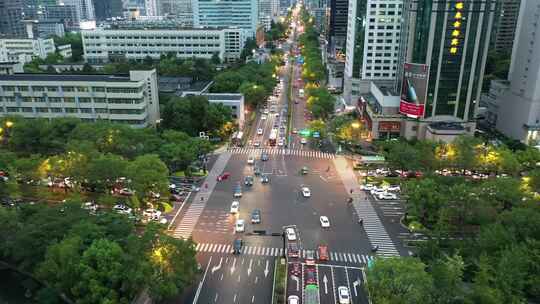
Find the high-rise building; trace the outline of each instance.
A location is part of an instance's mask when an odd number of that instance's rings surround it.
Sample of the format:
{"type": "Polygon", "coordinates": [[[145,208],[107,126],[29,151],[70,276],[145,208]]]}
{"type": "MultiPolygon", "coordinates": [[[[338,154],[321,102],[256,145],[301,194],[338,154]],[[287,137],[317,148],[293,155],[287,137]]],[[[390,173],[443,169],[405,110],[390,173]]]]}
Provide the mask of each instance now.
{"type": "Polygon", "coordinates": [[[93,0],[96,20],[104,20],[108,18],[122,16],[123,12],[122,0],[93,0]]]}
{"type": "Polygon", "coordinates": [[[273,20],[272,11],[272,1],[274,0],[258,0],[259,12],[259,23],[263,25],[264,25],[265,29],[268,30],[270,29],[271,21],[273,20]]]}
{"type": "Polygon", "coordinates": [[[540,37],[537,33],[540,29],[540,2],[536,0],[522,0],[512,52],[512,59],[508,76],[509,84],[507,91],[500,98],[496,126],[499,131],[512,138],[517,139],[525,143],[538,145],[540,138],[540,37]]]}
{"type": "Polygon", "coordinates": [[[292,1],[290,0],[279,0],[280,14],[282,16],[283,16],[287,15],[288,11],[288,10],[291,6],[292,5],[292,1]]]}
{"type": "Polygon", "coordinates": [[[197,27],[237,27],[244,30],[249,37],[255,37],[256,30],[258,22],[258,0],[193,0],[194,24],[197,27]]]}
{"type": "Polygon", "coordinates": [[[26,32],[24,24],[21,22],[23,18],[24,5],[23,0],[0,0],[0,36],[14,37],[18,37],[20,38],[25,37],[26,32]]]}
{"type": "Polygon", "coordinates": [[[192,0],[158,0],[157,3],[158,16],[173,16],[181,24],[187,27],[193,26],[193,22],[194,18],[193,13],[192,0]]]}
{"type": "Polygon", "coordinates": [[[499,0],[497,12],[494,23],[491,40],[491,49],[501,53],[510,53],[512,50],[517,22],[519,13],[521,0],[499,0]]]}
{"type": "Polygon", "coordinates": [[[75,6],[80,13],[81,20],[95,20],[95,16],[94,7],[92,0],[59,0],[57,4],[64,5],[70,5],[75,6]]]}
{"type": "Polygon", "coordinates": [[[348,0],[330,0],[329,24],[328,37],[327,36],[329,50],[328,48],[329,54],[335,55],[337,51],[342,51],[345,47],[347,35],[348,7],[348,0]]]}
{"type": "Polygon", "coordinates": [[[72,5],[48,5],[44,7],[42,12],[37,16],[39,20],[51,20],[49,19],[57,20],[61,20],[64,25],[66,31],[76,31],[80,30],[81,16],[81,12],[76,6],[72,5]]]}
{"type": "Polygon", "coordinates": [[[400,112],[408,117],[402,134],[406,137],[429,137],[428,133],[433,134],[442,132],[457,133],[461,132],[472,133],[475,127],[475,114],[478,107],[482,86],[491,33],[495,16],[497,0],[464,1],[456,0],[405,0],[401,39],[400,60],[396,84],[396,91],[401,94],[400,112]],[[445,123],[430,123],[436,121],[445,123]]]}
{"type": "Polygon", "coordinates": [[[344,98],[349,104],[354,104],[360,95],[370,91],[370,83],[374,82],[380,85],[390,86],[395,82],[399,57],[401,22],[401,16],[403,8],[403,0],[351,0],[349,3],[348,14],[345,67],[344,76],[344,98]]]}

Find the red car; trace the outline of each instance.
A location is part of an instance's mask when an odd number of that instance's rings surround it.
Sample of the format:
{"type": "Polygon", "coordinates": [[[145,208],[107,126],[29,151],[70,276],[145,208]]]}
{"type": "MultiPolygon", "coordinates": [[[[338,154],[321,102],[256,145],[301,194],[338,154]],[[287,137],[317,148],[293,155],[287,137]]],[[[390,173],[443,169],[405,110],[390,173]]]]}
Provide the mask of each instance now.
{"type": "Polygon", "coordinates": [[[329,259],[328,250],[328,246],[324,245],[320,245],[318,246],[318,250],[319,260],[322,261],[328,261],[329,259]]]}
{"type": "Polygon", "coordinates": [[[301,264],[299,263],[293,263],[291,264],[291,268],[290,272],[295,275],[298,276],[300,276],[301,270],[301,264]]]}
{"type": "Polygon", "coordinates": [[[217,181],[221,181],[226,180],[230,177],[230,173],[228,172],[226,172],[222,174],[217,177],[217,181]]]}

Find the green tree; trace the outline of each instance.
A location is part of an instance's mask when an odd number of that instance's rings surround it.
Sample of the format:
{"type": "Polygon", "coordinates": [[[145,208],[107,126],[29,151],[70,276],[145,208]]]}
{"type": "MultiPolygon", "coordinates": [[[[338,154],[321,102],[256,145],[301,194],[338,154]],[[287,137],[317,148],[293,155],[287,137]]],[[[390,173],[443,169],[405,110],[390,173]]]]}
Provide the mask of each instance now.
{"type": "Polygon", "coordinates": [[[477,150],[476,146],[479,145],[479,140],[475,138],[470,136],[460,136],[452,143],[455,147],[456,151],[456,155],[455,162],[458,169],[465,170],[473,170],[477,165],[477,150]]]}
{"type": "Polygon", "coordinates": [[[127,177],[132,180],[131,184],[137,195],[141,199],[149,195],[151,191],[157,193],[164,193],[167,191],[169,183],[168,184],[169,171],[166,165],[161,161],[157,155],[148,154],[138,157],[128,165],[126,172],[127,177]]]}
{"type": "Polygon", "coordinates": [[[113,185],[118,178],[125,176],[127,165],[128,167],[128,162],[120,156],[112,154],[101,154],[89,160],[88,169],[88,182],[97,187],[98,190],[102,191],[106,190],[113,185]]]}
{"type": "Polygon", "coordinates": [[[267,94],[264,87],[251,82],[243,82],[239,89],[240,93],[244,94],[246,104],[252,108],[256,108],[260,104],[264,104],[266,101],[267,94]]]}
{"type": "Polygon", "coordinates": [[[419,260],[414,258],[390,258],[386,259],[378,259],[374,262],[372,267],[367,269],[366,273],[367,279],[367,287],[373,303],[401,303],[405,304],[410,303],[431,303],[432,300],[433,280],[429,273],[426,272],[426,265],[419,260]]]}
{"type": "Polygon", "coordinates": [[[80,33],[68,32],[62,37],[55,36],[53,37],[55,45],[63,45],[67,44],[71,45],[72,51],[72,55],[71,62],[78,62],[82,61],[83,57],[83,50],[82,37],[80,33]]]}
{"type": "Polygon", "coordinates": [[[320,88],[316,88],[308,89],[307,92],[308,99],[307,100],[307,106],[308,110],[312,113],[314,118],[326,120],[334,113],[335,104],[335,100],[334,96],[330,94],[326,88],[320,88]]]}
{"type": "Polygon", "coordinates": [[[446,256],[432,265],[430,272],[433,278],[434,288],[434,298],[437,299],[437,303],[443,304],[446,303],[455,303],[463,294],[462,288],[465,265],[461,255],[455,254],[452,256],[446,256]]]}

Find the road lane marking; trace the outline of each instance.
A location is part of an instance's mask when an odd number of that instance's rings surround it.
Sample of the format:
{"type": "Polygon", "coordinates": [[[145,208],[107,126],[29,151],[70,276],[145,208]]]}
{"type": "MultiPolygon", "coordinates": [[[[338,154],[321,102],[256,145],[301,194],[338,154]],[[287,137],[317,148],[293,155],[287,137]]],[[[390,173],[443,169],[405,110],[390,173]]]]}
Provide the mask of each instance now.
{"type": "Polygon", "coordinates": [[[255,277],[255,282],[253,283],[257,284],[258,282],[258,276],[255,277]]]}
{"type": "Polygon", "coordinates": [[[253,294],[251,303],[254,303],[255,297],[253,294]]]}
{"type": "Polygon", "coordinates": [[[194,298],[193,304],[196,304],[200,295],[201,290],[203,285],[209,268],[212,260],[212,256],[211,255],[206,269],[202,279],[200,283],[199,284],[197,291],[194,298]]]}
{"type": "Polygon", "coordinates": [[[218,293],[216,293],[214,300],[214,302],[217,302],[218,297],[218,293]]]}
{"type": "Polygon", "coordinates": [[[248,266],[247,273],[249,277],[252,271],[252,267],[253,261],[254,260],[250,259],[249,268],[248,266]]]}
{"type": "Polygon", "coordinates": [[[234,258],[232,267],[230,268],[231,274],[231,276],[234,272],[236,267],[236,258],[234,258]]]}
{"type": "Polygon", "coordinates": [[[234,294],[233,301],[235,303],[237,298],[237,294],[234,294]]]}
{"type": "Polygon", "coordinates": [[[221,269],[223,258],[222,256],[220,259],[220,261],[218,265],[213,267],[211,271],[212,273],[212,274],[216,271],[220,269],[221,269]]]}

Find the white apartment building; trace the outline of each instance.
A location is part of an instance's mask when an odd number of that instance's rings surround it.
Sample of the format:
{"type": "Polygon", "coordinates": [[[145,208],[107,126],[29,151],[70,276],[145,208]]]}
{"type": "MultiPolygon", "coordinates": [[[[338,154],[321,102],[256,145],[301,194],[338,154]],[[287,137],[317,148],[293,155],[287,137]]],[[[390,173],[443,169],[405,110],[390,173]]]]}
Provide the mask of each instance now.
{"type": "Polygon", "coordinates": [[[343,95],[347,103],[354,104],[361,94],[370,92],[370,81],[386,86],[392,85],[396,78],[399,54],[401,23],[401,18],[403,7],[403,0],[349,0],[347,31],[346,54],[343,95]]]}
{"type": "Polygon", "coordinates": [[[37,57],[44,59],[50,54],[55,52],[55,47],[53,39],[0,39],[0,62],[19,62],[26,63],[37,57]]]}
{"type": "Polygon", "coordinates": [[[135,127],[155,126],[159,121],[160,117],[157,80],[157,73],[155,69],[148,71],[130,71],[129,76],[107,75],[36,74],[26,74],[0,75],[0,116],[13,115],[18,115],[28,118],[42,118],[77,117],[85,121],[108,120],[112,122],[129,124],[135,127]]]}
{"type": "Polygon", "coordinates": [[[121,58],[132,60],[142,60],[148,56],[158,60],[161,56],[173,53],[180,58],[190,58],[194,57],[210,59],[216,53],[222,61],[235,60],[239,57],[245,42],[245,37],[242,30],[230,28],[226,29],[211,28],[175,29],[168,28],[162,29],[142,29],[138,28],[124,29],[110,29],[101,28],[90,31],[82,31],[82,36],[85,60],[92,64],[109,62],[121,58]]]}
{"type": "Polygon", "coordinates": [[[224,28],[229,27],[236,27],[244,30],[249,37],[255,37],[256,29],[259,22],[259,8],[258,10],[259,0],[193,0],[194,27],[224,28]]]}

